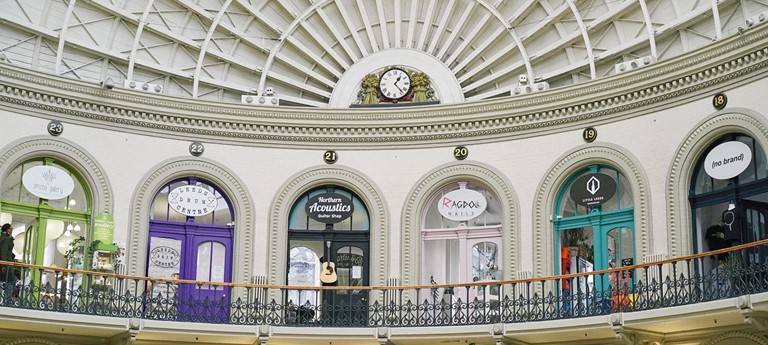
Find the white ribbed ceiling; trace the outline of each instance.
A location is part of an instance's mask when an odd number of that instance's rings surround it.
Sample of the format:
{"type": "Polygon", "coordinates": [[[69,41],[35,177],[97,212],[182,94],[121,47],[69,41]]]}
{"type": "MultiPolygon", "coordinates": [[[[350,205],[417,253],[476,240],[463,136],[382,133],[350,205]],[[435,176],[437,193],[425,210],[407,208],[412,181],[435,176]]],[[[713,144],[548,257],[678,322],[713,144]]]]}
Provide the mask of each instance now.
{"type": "MultiPolygon", "coordinates": [[[[508,95],[522,74],[549,83],[552,88],[614,75],[616,64],[646,57],[664,61],[739,32],[738,28],[755,29],[768,10],[768,0],[594,0],[590,1],[562,0],[505,0],[489,1],[467,0],[139,0],[0,0],[0,40],[1,62],[97,83],[110,78],[120,87],[127,80],[160,85],[165,95],[239,103],[243,94],[269,86],[277,90],[282,105],[328,107],[335,87],[353,65],[371,60],[366,58],[387,50],[402,49],[415,50],[442,62],[468,101],[508,95]],[[758,21],[750,28],[745,22],[751,17],[758,21]]],[[[362,66],[374,72],[385,66],[362,66]]]]}

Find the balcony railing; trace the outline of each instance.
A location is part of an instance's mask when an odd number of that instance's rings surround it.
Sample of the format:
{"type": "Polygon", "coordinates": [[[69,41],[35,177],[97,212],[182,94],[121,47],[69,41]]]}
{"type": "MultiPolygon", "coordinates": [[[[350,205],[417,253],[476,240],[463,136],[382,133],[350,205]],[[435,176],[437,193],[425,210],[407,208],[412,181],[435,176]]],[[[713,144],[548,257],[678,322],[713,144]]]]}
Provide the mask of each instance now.
{"type": "Polygon", "coordinates": [[[466,284],[411,286],[308,287],[200,282],[181,280],[165,280],[45,267],[16,263],[4,263],[3,277],[15,283],[0,283],[0,306],[76,314],[224,324],[311,327],[413,327],[529,322],[583,317],[663,308],[697,303],[768,291],[768,239],[732,248],[685,257],[607,270],[544,278],[503,281],[489,281],[466,284]]]}

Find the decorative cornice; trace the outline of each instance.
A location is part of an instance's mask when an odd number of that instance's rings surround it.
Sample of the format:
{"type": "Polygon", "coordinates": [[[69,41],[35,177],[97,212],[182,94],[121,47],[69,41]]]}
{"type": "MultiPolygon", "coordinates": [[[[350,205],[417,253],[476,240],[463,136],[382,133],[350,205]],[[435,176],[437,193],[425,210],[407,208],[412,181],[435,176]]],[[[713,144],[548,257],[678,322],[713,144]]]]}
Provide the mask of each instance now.
{"type": "Polygon", "coordinates": [[[401,229],[401,250],[400,275],[402,285],[416,285],[420,284],[419,270],[421,241],[420,233],[422,225],[420,221],[429,198],[440,189],[453,182],[461,180],[475,180],[482,184],[487,185],[497,196],[501,204],[501,209],[507,211],[502,218],[504,260],[503,265],[504,279],[514,279],[513,275],[518,268],[520,234],[519,217],[519,203],[515,192],[504,176],[493,168],[480,163],[466,161],[461,163],[451,163],[446,166],[440,167],[424,176],[416,186],[408,193],[409,197],[403,207],[401,229]]]}
{"type": "Polygon", "coordinates": [[[171,135],[186,134],[191,138],[210,137],[243,145],[291,145],[305,147],[318,143],[383,146],[407,143],[415,145],[433,145],[456,139],[484,142],[507,139],[510,135],[521,136],[537,135],[544,131],[567,130],[569,124],[595,120],[610,121],[617,117],[636,116],[643,107],[651,105],[657,108],[672,105],[678,97],[737,83],[745,76],[768,68],[768,47],[764,43],[768,30],[756,30],[748,34],[733,37],[693,53],[622,75],[596,81],[552,90],[532,96],[516,97],[465,104],[418,108],[403,108],[383,110],[288,108],[254,110],[245,106],[222,104],[213,106],[201,101],[146,95],[139,96],[132,92],[123,90],[108,91],[85,84],[0,64],[0,101],[11,104],[18,109],[30,109],[35,116],[64,118],[97,126],[108,126],[114,130],[149,131],[171,135]]]}
{"type": "Polygon", "coordinates": [[[3,343],[3,345],[59,345],[59,343],[50,340],[45,338],[39,337],[25,337],[19,339],[13,340],[3,343]]]}
{"type": "Polygon", "coordinates": [[[544,177],[538,188],[534,205],[533,251],[532,256],[537,277],[553,275],[554,263],[550,261],[555,257],[553,236],[554,228],[550,220],[552,215],[556,196],[569,176],[578,170],[592,164],[602,164],[609,165],[617,169],[627,176],[633,193],[635,246],[639,250],[638,257],[643,257],[649,253],[652,234],[651,230],[649,185],[648,178],[635,157],[627,150],[614,144],[597,143],[587,144],[566,154],[548,169],[549,173],[544,177]]]}
{"type": "Polygon", "coordinates": [[[764,344],[768,341],[767,337],[756,334],[749,333],[742,331],[731,331],[710,338],[702,345],[715,345],[730,344],[737,343],[745,345],[753,345],[764,344]],[[744,341],[755,342],[752,344],[744,341]]]}

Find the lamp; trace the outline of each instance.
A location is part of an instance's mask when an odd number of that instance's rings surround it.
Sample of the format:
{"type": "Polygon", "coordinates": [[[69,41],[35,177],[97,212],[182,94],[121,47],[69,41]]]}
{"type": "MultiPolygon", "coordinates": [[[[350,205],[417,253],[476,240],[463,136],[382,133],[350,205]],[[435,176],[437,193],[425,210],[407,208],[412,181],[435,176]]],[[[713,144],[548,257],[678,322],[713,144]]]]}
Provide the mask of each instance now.
{"type": "Polygon", "coordinates": [[[13,251],[16,255],[21,256],[23,253],[24,248],[25,244],[25,235],[26,235],[24,231],[23,231],[19,233],[14,237],[14,244],[13,251]]]}
{"type": "Polygon", "coordinates": [[[56,239],[61,236],[64,231],[65,227],[64,222],[60,220],[50,219],[47,221],[46,232],[46,240],[52,240],[56,239]]]}
{"type": "Polygon", "coordinates": [[[69,229],[67,229],[64,233],[63,235],[56,240],[56,245],[57,251],[63,255],[67,255],[66,254],[69,249],[70,244],[75,237],[69,229]]]}
{"type": "Polygon", "coordinates": [[[75,224],[74,229],[74,231],[78,232],[82,229],[81,228],[79,224],[75,224]]]}
{"type": "Polygon", "coordinates": [[[12,223],[12,214],[8,213],[0,213],[0,225],[8,223],[12,223]]]}

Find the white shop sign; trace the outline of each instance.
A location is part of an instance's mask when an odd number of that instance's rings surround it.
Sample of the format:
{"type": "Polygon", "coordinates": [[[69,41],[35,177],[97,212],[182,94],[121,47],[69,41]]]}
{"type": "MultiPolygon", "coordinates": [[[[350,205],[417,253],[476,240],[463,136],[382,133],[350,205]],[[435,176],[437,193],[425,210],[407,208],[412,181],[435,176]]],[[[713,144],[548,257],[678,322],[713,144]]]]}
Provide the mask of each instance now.
{"type": "Polygon", "coordinates": [[[73,192],[74,188],[74,182],[68,172],[53,166],[34,166],[26,171],[22,178],[22,182],[25,188],[32,194],[38,197],[51,200],[56,200],[65,198],[73,192]]]}
{"type": "Polygon", "coordinates": [[[438,203],[438,211],[445,217],[451,220],[458,221],[463,221],[472,219],[477,217],[484,212],[487,206],[487,201],[483,195],[476,191],[468,189],[459,189],[450,192],[442,196],[438,203]]]}
{"type": "Polygon", "coordinates": [[[188,216],[200,216],[208,214],[214,211],[218,204],[218,200],[212,191],[201,187],[188,185],[178,187],[172,190],[169,194],[168,199],[168,203],[175,211],[188,216]]]}
{"type": "Polygon", "coordinates": [[[750,147],[744,143],[739,141],[729,141],[721,144],[712,149],[707,155],[704,162],[704,167],[707,174],[711,177],[716,179],[725,180],[737,176],[745,170],[750,164],[752,157],[752,153],[750,147]]]}

